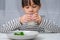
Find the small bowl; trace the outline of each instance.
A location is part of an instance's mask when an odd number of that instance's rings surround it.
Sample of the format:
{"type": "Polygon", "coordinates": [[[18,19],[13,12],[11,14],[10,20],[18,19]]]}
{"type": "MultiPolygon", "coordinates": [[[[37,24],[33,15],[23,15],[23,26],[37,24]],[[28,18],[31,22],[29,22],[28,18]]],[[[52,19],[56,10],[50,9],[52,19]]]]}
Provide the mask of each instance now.
{"type": "Polygon", "coordinates": [[[11,39],[25,39],[23,40],[28,39],[33,39],[40,33],[36,31],[13,31],[9,33],[7,33],[8,38],[11,39]],[[13,34],[16,32],[23,32],[24,34],[24,36],[16,35],[13,34]]]}

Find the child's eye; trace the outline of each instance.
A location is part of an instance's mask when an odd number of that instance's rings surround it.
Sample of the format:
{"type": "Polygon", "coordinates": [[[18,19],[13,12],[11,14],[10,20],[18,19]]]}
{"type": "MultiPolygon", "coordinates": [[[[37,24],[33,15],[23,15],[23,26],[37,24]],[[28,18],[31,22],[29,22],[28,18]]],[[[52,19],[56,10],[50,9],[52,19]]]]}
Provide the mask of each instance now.
{"type": "Polygon", "coordinates": [[[33,6],[31,7],[36,8],[38,6],[33,6]]]}
{"type": "Polygon", "coordinates": [[[30,7],[27,6],[26,8],[28,9],[30,7]]]}

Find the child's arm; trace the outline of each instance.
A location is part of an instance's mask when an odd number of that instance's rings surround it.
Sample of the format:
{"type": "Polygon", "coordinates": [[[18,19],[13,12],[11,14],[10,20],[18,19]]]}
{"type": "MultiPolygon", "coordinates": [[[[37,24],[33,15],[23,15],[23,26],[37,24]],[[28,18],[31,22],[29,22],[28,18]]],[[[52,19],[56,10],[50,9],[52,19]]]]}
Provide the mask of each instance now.
{"type": "Polygon", "coordinates": [[[45,32],[49,32],[60,33],[60,27],[59,27],[51,21],[49,20],[44,19],[40,25],[39,27],[43,28],[45,31],[45,32]]]}
{"type": "Polygon", "coordinates": [[[12,31],[21,26],[20,22],[19,22],[18,18],[16,19],[14,19],[5,24],[4,23],[1,27],[0,25],[0,32],[4,33],[3,32],[5,33],[6,32],[12,31]]]}

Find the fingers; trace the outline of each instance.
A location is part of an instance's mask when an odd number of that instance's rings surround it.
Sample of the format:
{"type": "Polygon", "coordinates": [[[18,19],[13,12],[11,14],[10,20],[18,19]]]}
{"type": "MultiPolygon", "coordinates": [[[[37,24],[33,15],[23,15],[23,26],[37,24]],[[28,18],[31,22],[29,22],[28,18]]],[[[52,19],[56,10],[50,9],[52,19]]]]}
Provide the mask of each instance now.
{"type": "Polygon", "coordinates": [[[26,16],[22,16],[20,20],[21,23],[25,23],[26,22],[25,17],[26,16]]]}
{"type": "Polygon", "coordinates": [[[28,22],[32,20],[31,19],[30,15],[26,15],[25,19],[27,23],[28,22]]]}
{"type": "Polygon", "coordinates": [[[40,19],[38,17],[34,17],[33,20],[40,19]]]}
{"type": "Polygon", "coordinates": [[[21,19],[22,24],[23,23],[33,21],[38,22],[36,21],[40,21],[39,16],[37,13],[33,14],[32,16],[27,14],[27,15],[22,16],[21,19]]]}
{"type": "Polygon", "coordinates": [[[38,13],[34,13],[33,16],[33,17],[37,17],[38,15],[38,13]]]}
{"type": "Polygon", "coordinates": [[[39,14],[37,13],[32,14],[37,16],[39,14]]]}
{"type": "Polygon", "coordinates": [[[38,22],[40,22],[40,19],[38,14],[36,13],[35,13],[32,18],[33,18],[33,21],[38,22]]]}
{"type": "Polygon", "coordinates": [[[35,18],[34,21],[37,22],[41,20],[39,18],[35,18]]]}
{"type": "Polygon", "coordinates": [[[37,13],[36,13],[32,16],[33,20],[39,19],[39,17],[37,13]]]}

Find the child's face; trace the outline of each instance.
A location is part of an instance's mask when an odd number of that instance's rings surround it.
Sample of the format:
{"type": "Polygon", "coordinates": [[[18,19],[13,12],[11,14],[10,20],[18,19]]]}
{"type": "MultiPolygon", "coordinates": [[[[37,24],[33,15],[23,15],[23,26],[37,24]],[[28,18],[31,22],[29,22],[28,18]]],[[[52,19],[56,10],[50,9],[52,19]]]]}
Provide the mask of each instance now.
{"type": "Polygon", "coordinates": [[[25,13],[30,14],[38,13],[38,12],[40,8],[41,7],[33,3],[33,1],[31,0],[31,5],[28,4],[28,6],[24,6],[23,9],[25,12],[25,13]]]}

